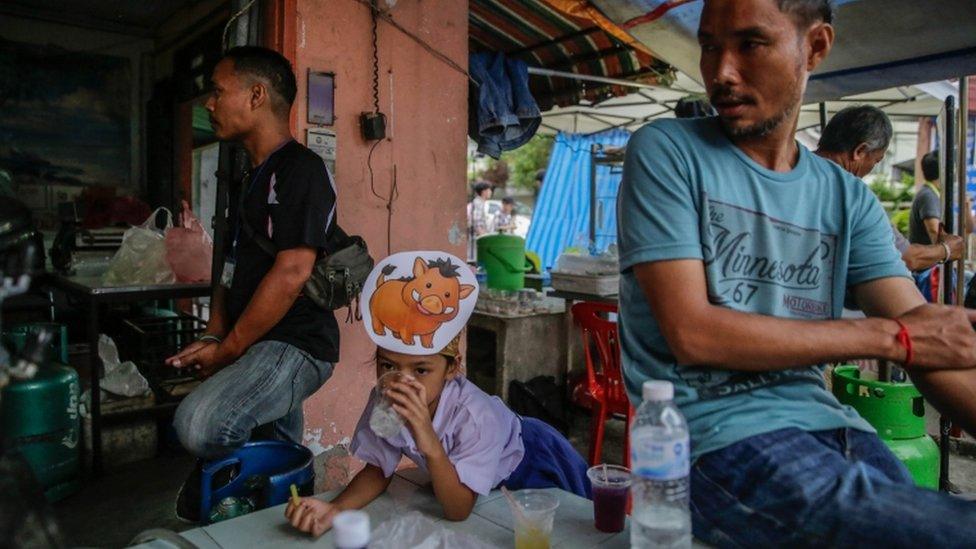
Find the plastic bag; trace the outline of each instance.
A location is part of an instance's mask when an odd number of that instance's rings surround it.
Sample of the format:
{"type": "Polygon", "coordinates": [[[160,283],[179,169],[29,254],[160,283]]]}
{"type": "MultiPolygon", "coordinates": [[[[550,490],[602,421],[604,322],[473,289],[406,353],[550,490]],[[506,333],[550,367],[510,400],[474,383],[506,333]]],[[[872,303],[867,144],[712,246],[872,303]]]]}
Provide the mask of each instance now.
{"type": "Polygon", "coordinates": [[[132,361],[120,362],[117,347],[113,340],[105,334],[101,334],[98,343],[98,353],[104,368],[104,375],[99,386],[106,392],[121,396],[130,397],[145,394],[149,389],[148,381],[142,376],[132,361]]]}
{"type": "Polygon", "coordinates": [[[182,204],[179,226],[167,230],[165,234],[166,260],[173,271],[178,282],[209,282],[211,278],[211,268],[213,252],[213,242],[211,236],[206,231],[200,221],[192,212],[188,203],[184,200],[182,204]]]}
{"type": "Polygon", "coordinates": [[[372,534],[369,546],[372,549],[400,549],[404,547],[409,547],[415,549],[487,549],[494,546],[485,543],[470,535],[448,529],[416,511],[412,511],[400,517],[388,520],[379,525],[372,534]]]}
{"type": "Polygon", "coordinates": [[[175,282],[176,278],[166,259],[166,249],[163,231],[156,228],[155,221],[157,213],[162,209],[167,215],[166,230],[172,228],[172,214],[165,208],[157,208],[142,225],[132,227],[125,232],[121,246],[113,257],[108,269],[103,276],[103,283],[110,285],[165,284],[175,282]]]}

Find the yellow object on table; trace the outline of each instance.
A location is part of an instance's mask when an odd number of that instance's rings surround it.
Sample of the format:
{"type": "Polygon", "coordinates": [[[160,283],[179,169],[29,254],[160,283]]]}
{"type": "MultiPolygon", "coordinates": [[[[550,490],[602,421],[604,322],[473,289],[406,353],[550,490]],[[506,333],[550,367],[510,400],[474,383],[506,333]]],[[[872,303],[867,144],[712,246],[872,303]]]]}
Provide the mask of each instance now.
{"type": "Polygon", "coordinates": [[[517,523],[515,529],[515,549],[550,549],[550,534],[537,527],[532,525],[524,525],[517,523]]]}

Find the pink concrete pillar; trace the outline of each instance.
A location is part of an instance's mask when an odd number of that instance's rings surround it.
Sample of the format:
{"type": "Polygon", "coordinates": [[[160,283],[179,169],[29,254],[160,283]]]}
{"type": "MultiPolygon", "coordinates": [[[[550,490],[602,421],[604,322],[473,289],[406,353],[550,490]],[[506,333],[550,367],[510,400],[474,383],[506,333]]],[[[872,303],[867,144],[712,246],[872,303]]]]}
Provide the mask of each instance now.
{"type": "MultiPolygon", "coordinates": [[[[387,139],[378,144],[372,156],[372,186],[381,199],[373,194],[367,160],[372,144],[362,139],[359,123],[359,113],[373,111],[371,24],[369,9],[355,0],[296,0],[295,64],[299,90],[296,102],[297,138],[304,143],[308,126],[306,110],[307,70],[335,72],[336,98],[337,166],[339,222],[347,232],[364,235],[376,259],[386,255],[388,247],[394,252],[410,249],[442,249],[461,256],[465,251],[467,78],[425,50],[421,46],[382,20],[378,22],[379,92],[380,110],[387,115],[387,139]],[[399,196],[394,203],[389,243],[387,237],[387,203],[395,164],[399,196]]],[[[371,357],[374,350],[360,323],[342,324],[341,360],[331,380],[305,404],[306,444],[323,453],[325,485],[331,487],[344,483],[359,465],[343,457],[376,376],[371,357]]],[[[401,25],[462,66],[467,68],[468,10],[467,0],[400,0],[389,14],[401,25]]],[[[344,311],[338,313],[340,323],[345,319],[344,311]]]]}

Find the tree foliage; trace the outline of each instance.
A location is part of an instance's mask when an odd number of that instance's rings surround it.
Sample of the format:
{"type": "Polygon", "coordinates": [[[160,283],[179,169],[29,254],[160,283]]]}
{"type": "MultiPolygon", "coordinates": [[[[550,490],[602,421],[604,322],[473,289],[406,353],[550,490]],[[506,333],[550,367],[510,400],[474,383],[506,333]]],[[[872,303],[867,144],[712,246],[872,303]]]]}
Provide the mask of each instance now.
{"type": "Polygon", "coordinates": [[[478,179],[483,179],[497,185],[501,185],[494,179],[504,171],[508,186],[531,191],[535,190],[536,175],[541,170],[545,170],[548,165],[550,155],[554,141],[550,136],[535,135],[529,142],[517,149],[504,152],[499,160],[491,163],[487,168],[478,173],[478,179]]]}

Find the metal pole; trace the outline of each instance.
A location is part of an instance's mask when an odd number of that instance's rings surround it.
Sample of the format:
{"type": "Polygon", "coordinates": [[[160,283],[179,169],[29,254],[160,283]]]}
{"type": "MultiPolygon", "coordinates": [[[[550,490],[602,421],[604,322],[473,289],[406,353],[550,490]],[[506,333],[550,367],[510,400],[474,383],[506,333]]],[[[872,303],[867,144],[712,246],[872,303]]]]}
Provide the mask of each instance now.
{"type": "Polygon", "coordinates": [[[958,166],[957,170],[958,182],[958,206],[959,218],[957,234],[963,238],[963,257],[956,262],[956,304],[963,307],[965,294],[965,262],[968,245],[969,224],[971,212],[967,206],[967,152],[968,148],[967,133],[969,100],[968,93],[968,77],[962,76],[959,81],[959,113],[958,166]]]}
{"type": "Polygon", "coordinates": [[[596,210],[597,206],[596,193],[596,179],[597,165],[596,161],[598,145],[592,144],[590,152],[590,158],[591,164],[590,169],[589,192],[590,215],[589,216],[589,252],[594,253],[596,249],[596,210]]]}
{"type": "MultiPolygon", "coordinates": [[[[942,173],[944,204],[944,220],[948,234],[955,234],[957,226],[955,212],[953,207],[956,178],[953,153],[957,144],[955,98],[950,96],[945,99],[945,140],[943,153],[946,159],[944,173],[942,173]]],[[[949,417],[940,415],[940,435],[939,439],[940,459],[939,490],[948,492],[950,487],[949,476],[949,442],[951,426],[951,421],[949,417]]],[[[949,283],[951,279],[947,275],[951,268],[951,264],[947,263],[941,269],[941,293],[944,304],[952,305],[952,289],[949,283]]]]}
{"type": "Polygon", "coordinates": [[[616,85],[635,88],[648,89],[655,89],[664,88],[664,86],[646,84],[623,79],[588,75],[533,67],[528,67],[528,74],[540,76],[555,77],[565,78],[583,81],[616,85]]]}

